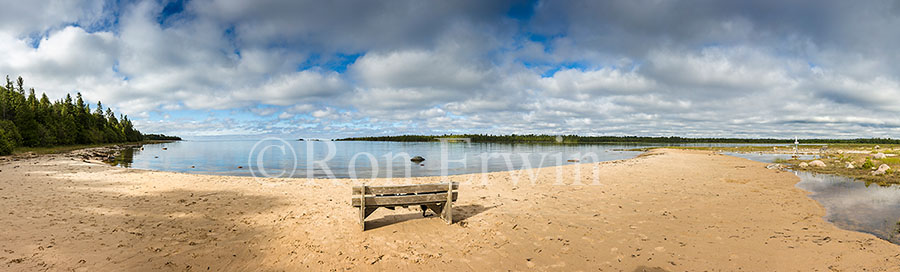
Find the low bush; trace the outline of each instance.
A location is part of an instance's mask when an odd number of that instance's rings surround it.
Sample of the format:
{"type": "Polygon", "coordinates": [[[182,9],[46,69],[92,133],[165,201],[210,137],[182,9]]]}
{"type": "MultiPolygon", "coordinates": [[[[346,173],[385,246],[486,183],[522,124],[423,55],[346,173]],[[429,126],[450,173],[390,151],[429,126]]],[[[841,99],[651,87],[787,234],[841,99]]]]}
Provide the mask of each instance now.
{"type": "Polygon", "coordinates": [[[21,136],[18,131],[14,123],[8,120],[0,120],[0,155],[7,155],[11,154],[13,150],[21,141],[21,136]]]}
{"type": "Polygon", "coordinates": [[[861,167],[865,169],[867,169],[875,167],[874,163],[870,158],[866,158],[866,159],[862,166],[861,167]]]}

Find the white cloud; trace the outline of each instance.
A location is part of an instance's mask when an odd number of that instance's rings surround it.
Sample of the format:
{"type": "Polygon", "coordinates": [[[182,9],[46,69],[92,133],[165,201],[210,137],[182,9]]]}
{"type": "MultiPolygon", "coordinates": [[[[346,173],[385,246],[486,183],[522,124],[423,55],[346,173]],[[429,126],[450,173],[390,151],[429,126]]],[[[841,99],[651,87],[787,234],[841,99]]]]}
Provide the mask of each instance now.
{"type": "Polygon", "coordinates": [[[581,94],[596,95],[633,94],[647,92],[653,90],[656,86],[655,82],[634,71],[621,71],[620,69],[604,68],[603,69],[584,71],[576,69],[567,69],[556,72],[552,77],[540,79],[543,89],[554,95],[576,95],[581,94]]]}
{"type": "Polygon", "coordinates": [[[792,136],[798,133],[857,137],[900,136],[894,117],[900,110],[894,100],[900,93],[900,56],[894,53],[900,38],[896,4],[876,1],[859,4],[827,1],[804,8],[772,2],[734,3],[716,1],[680,2],[540,2],[531,18],[508,18],[508,4],[496,1],[460,1],[424,3],[418,1],[348,2],[189,0],[183,14],[172,15],[161,25],[163,4],[149,1],[126,4],[68,1],[58,3],[35,1],[8,6],[0,23],[0,71],[26,79],[26,84],[55,98],[77,91],[131,116],[144,131],[202,135],[287,133],[341,133],[349,135],[448,132],[625,134],[707,136],[792,136]],[[179,111],[199,112],[232,111],[229,117],[152,120],[179,111]]]}

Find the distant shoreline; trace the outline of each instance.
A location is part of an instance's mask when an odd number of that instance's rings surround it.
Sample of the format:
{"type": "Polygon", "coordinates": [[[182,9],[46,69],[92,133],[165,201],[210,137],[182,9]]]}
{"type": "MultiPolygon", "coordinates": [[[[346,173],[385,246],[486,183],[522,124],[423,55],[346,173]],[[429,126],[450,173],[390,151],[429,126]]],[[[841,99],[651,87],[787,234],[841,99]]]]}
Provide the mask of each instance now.
{"type": "MultiPolygon", "coordinates": [[[[335,139],[335,141],[379,141],[402,142],[434,142],[444,138],[468,138],[471,142],[488,143],[558,143],[562,144],[579,143],[605,144],[618,143],[651,144],[710,143],[762,144],[789,144],[794,143],[795,139],[760,138],[697,138],[675,137],[615,136],[589,136],[567,135],[537,135],[533,134],[523,135],[510,134],[506,135],[462,134],[447,134],[443,135],[408,135],[361,137],[354,137],[335,139]]],[[[799,143],[808,144],[900,144],[900,139],[880,138],[857,138],[855,139],[799,139],[799,143]]]]}

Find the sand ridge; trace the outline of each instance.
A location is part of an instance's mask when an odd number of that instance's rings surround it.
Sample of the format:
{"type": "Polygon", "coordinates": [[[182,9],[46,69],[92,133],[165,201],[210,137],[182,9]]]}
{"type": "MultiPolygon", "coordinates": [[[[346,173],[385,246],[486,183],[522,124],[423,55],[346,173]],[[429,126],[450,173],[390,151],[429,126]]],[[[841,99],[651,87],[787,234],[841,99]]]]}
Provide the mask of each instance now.
{"type": "MultiPolygon", "coordinates": [[[[365,233],[358,230],[356,210],[349,206],[351,180],[268,179],[199,175],[117,168],[55,154],[0,164],[0,271],[223,270],[415,270],[475,270],[642,271],[900,271],[900,247],[866,234],[841,230],[823,221],[824,209],[794,185],[799,179],[791,173],[765,169],[762,163],[707,152],[662,149],[634,159],[612,162],[561,166],[564,175],[570,177],[581,170],[583,185],[556,184],[556,168],[541,168],[533,185],[526,177],[513,185],[514,175],[526,175],[525,171],[487,173],[487,184],[482,184],[482,174],[452,176],[447,179],[463,183],[454,211],[455,225],[446,225],[437,217],[422,218],[419,210],[379,210],[369,217],[365,233]],[[600,177],[600,185],[591,185],[594,173],[600,177]]],[[[438,182],[440,177],[411,178],[410,183],[438,182]]],[[[367,184],[386,183],[381,179],[367,184]]]]}

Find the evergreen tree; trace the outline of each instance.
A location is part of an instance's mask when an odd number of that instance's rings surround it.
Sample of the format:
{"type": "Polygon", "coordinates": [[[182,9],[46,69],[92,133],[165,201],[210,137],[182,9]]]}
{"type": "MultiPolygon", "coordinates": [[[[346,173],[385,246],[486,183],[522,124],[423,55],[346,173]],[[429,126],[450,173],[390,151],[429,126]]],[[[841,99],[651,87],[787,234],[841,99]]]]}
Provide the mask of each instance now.
{"type": "MultiPolygon", "coordinates": [[[[15,146],[16,146],[21,142],[21,138],[15,125],[12,121],[8,120],[0,120],[0,155],[5,154],[10,154],[15,146]]],[[[5,89],[2,91],[10,91],[5,89]]]]}
{"type": "Polygon", "coordinates": [[[20,75],[17,80],[17,84],[19,93],[23,95],[25,94],[24,83],[24,81],[22,77],[20,75]]]}
{"type": "Polygon", "coordinates": [[[22,144],[25,146],[31,147],[40,146],[42,138],[39,131],[39,125],[35,119],[35,112],[31,105],[36,103],[36,99],[33,93],[31,93],[27,100],[23,97],[17,100],[15,124],[18,129],[23,141],[22,144]]]}
{"type": "MultiPolygon", "coordinates": [[[[97,107],[93,112],[83,99],[81,93],[77,93],[75,102],[70,94],[54,102],[43,92],[39,99],[34,89],[29,89],[27,96],[25,92],[24,80],[20,77],[14,82],[7,76],[5,86],[0,86],[0,155],[10,154],[15,146],[48,146],[64,144],[86,144],[140,141],[146,139],[139,131],[135,130],[131,121],[123,114],[118,119],[110,107],[105,109],[98,100],[97,107]]],[[[154,135],[151,139],[164,138],[178,138],[161,135],[154,135]]]]}

